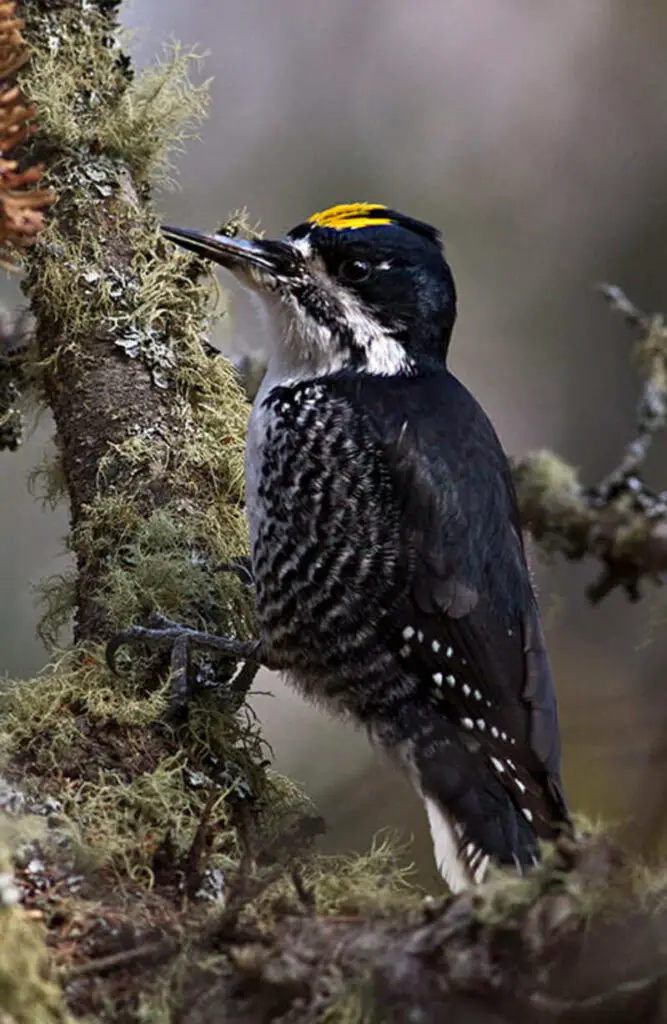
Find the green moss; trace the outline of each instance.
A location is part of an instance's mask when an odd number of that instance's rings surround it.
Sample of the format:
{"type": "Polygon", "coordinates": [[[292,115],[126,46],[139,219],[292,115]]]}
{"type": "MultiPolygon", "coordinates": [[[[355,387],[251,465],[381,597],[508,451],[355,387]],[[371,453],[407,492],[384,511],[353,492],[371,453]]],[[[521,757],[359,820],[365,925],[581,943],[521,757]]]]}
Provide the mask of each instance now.
{"type": "Polygon", "coordinates": [[[326,1008],[318,1019],[318,1024],[373,1024],[375,1019],[370,1006],[369,996],[362,985],[358,982],[353,985],[347,986],[326,1008]]]}
{"type": "MultiPolygon", "coordinates": [[[[191,789],[187,783],[188,762],[185,752],[161,759],[153,771],[137,775],[128,782],[122,772],[100,772],[98,779],[75,787],[63,805],[63,812],[76,826],[87,851],[101,867],[112,867],[124,882],[153,886],[153,863],[156,852],[168,842],[170,856],[176,864],[190,848],[209,793],[209,788],[191,789]]],[[[225,866],[229,866],[236,848],[235,832],[229,823],[225,802],[228,794],[221,790],[211,809],[211,820],[216,822],[217,842],[225,847],[225,866]]],[[[211,863],[218,865],[214,850],[211,855],[211,863]]]]}
{"type": "Polygon", "coordinates": [[[208,103],[208,83],[193,87],[189,77],[193,63],[202,59],[195,53],[181,53],[179,47],[165,48],[163,59],[151,68],[129,79],[117,40],[110,38],[108,21],[89,8],[84,19],[76,9],[69,12],[66,8],[58,12],[58,32],[54,38],[53,22],[36,11],[26,11],[34,57],[22,78],[25,90],[39,110],[41,129],[58,142],[62,149],[93,148],[124,161],[136,179],[143,181],[163,176],[168,166],[168,151],[183,144],[193,133],[205,115],[208,103]]]}
{"type": "Polygon", "coordinates": [[[202,59],[195,52],[181,53],[178,45],[165,49],[162,60],[152,67],[139,73],[115,106],[113,115],[103,127],[101,135],[102,143],[108,151],[118,154],[137,178],[154,182],[163,178],[170,167],[169,152],[183,151],[185,142],[195,136],[197,127],[206,115],[209,98],[209,81],[195,88],[190,79],[193,64],[202,59]]]}
{"type": "Polygon", "coordinates": [[[84,862],[113,870],[120,880],[152,884],[152,857],[163,842],[171,845],[175,861],[190,848],[204,806],[213,789],[217,793],[210,820],[217,823],[208,865],[229,869],[239,862],[238,839],[229,808],[244,800],[251,800],[258,841],[263,844],[279,832],[286,815],[313,809],[295,785],[268,770],[267,751],[250,708],[228,709],[213,692],[192,703],[186,725],[171,731],[163,721],[169,693],[168,678],[152,691],[139,690],[132,676],[114,677],[105,666],[103,648],[77,649],[66,653],[37,680],[12,684],[0,698],[0,714],[4,732],[0,745],[14,763],[28,764],[40,787],[61,799],[63,817],[84,862]]]}
{"type": "Polygon", "coordinates": [[[100,589],[110,625],[118,629],[143,620],[149,612],[157,609],[166,615],[183,617],[193,625],[207,625],[222,631],[226,628],[251,630],[251,599],[247,589],[232,575],[218,570],[215,566],[246,550],[246,526],[240,515],[237,528],[224,533],[208,509],[203,515],[197,507],[186,509],[182,503],[157,510],[143,521],[130,502],[126,504],[100,498],[76,536],[76,550],[103,555],[108,567],[101,572],[100,589]],[[109,523],[116,509],[125,521],[135,517],[134,528],[119,529],[120,523],[116,521],[114,531],[106,532],[104,525],[109,523]],[[113,540],[115,551],[110,550],[109,540],[113,540]]]}
{"type": "MultiPolygon", "coordinates": [[[[61,729],[68,718],[75,718],[86,712],[95,718],[140,726],[155,720],[166,706],[167,681],[148,696],[137,696],[131,678],[114,676],[105,665],[103,648],[95,647],[85,650],[80,647],[64,654],[35,680],[14,683],[8,687],[2,697],[2,720],[6,733],[4,739],[9,748],[25,750],[33,743],[41,741],[46,730],[61,729]]],[[[57,742],[59,737],[54,733],[53,739],[57,742]]]]}
{"type": "Polygon", "coordinates": [[[42,612],[37,628],[38,635],[47,648],[55,648],[63,629],[70,622],[76,606],[76,574],[73,571],[54,575],[37,584],[34,588],[42,612]]]}
{"type": "MultiPolygon", "coordinates": [[[[525,876],[501,868],[491,868],[488,880],[474,894],[474,912],[479,921],[489,926],[502,929],[514,927],[532,908],[541,903],[547,910],[551,905],[554,922],[560,924],[561,917],[571,925],[585,922],[598,912],[612,909],[618,902],[618,897],[631,894],[625,879],[614,865],[605,827],[580,820],[574,824],[582,838],[574,862],[569,854],[565,859],[557,843],[541,843],[541,862],[525,876]]],[[[548,921],[546,909],[543,917],[548,921]]]]}
{"type": "MultiPolygon", "coordinates": [[[[393,835],[375,838],[368,853],[331,856],[314,854],[302,863],[302,879],[306,888],[311,892],[317,914],[322,917],[370,915],[381,916],[413,909],[421,904],[424,894],[412,883],[413,865],[402,863],[406,850],[393,835]]],[[[291,878],[287,874],[266,890],[256,906],[262,919],[270,919],[276,906],[280,908],[285,901],[294,903],[294,891],[291,878]]]]}
{"type": "Polygon", "coordinates": [[[13,894],[11,886],[11,862],[6,848],[0,846],[0,1020],[9,1024],[63,1024],[71,1020],[66,1010],[60,989],[49,977],[47,952],[44,942],[43,929],[28,919],[22,907],[16,904],[6,902],[3,896],[11,901],[13,894]]]}
{"type": "Polygon", "coordinates": [[[304,876],[306,884],[312,886],[318,913],[324,916],[343,914],[384,914],[407,910],[420,904],[423,894],[412,884],[413,866],[401,862],[406,852],[395,836],[385,836],[374,840],[368,853],[334,857],[316,856],[306,865],[304,876]]]}
{"type": "Polygon", "coordinates": [[[551,499],[568,504],[581,505],[581,487],[576,470],[550,451],[540,450],[527,454],[519,464],[519,486],[522,499],[527,502],[537,502],[551,499]]]}

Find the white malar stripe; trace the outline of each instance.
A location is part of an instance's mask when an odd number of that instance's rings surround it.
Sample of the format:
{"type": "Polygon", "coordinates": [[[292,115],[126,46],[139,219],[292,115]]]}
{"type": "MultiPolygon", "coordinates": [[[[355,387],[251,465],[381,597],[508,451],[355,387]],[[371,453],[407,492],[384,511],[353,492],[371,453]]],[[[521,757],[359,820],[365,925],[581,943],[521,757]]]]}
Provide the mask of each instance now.
{"type": "Polygon", "coordinates": [[[434,800],[425,795],[423,797],[434,847],[434,856],[439,872],[453,893],[460,893],[471,885],[471,879],[459,854],[459,845],[455,833],[455,827],[434,800]]]}
{"type": "Polygon", "coordinates": [[[368,373],[384,376],[392,376],[411,370],[414,364],[408,357],[405,347],[374,318],[367,313],[358,297],[346,289],[338,289],[335,294],[340,306],[344,321],[351,328],[355,344],[364,350],[366,360],[365,367],[368,373]]]}

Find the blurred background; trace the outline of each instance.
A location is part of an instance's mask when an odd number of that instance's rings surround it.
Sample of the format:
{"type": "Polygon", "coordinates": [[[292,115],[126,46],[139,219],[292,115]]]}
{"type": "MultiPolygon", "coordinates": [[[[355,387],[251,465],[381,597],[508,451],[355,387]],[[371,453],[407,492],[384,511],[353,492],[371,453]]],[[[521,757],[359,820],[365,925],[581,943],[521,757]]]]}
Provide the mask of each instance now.
{"type": "MultiPolygon", "coordinates": [[[[628,358],[631,338],[621,321],[608,312],[593,286],[602,279],[621,284],[639,305],[649,310],[667,309],[667,6],[657,0],[561,0],[549,3],[443,0],[318,0],[216,0],[129,0],[124,15],[137,65],[150,64],[170,37],[208,53],[201,77],[213,76],[211,117],[178,162],[179,188],[156,196],[166,222],[211,230],[233,210],[244,205],[268,233],[281,233],[314,211],[339,202],[367,200],[388,204],[441,226],[458,285],[460,316],[452,350],[452,366],[485,405],[511,454],[547,445],[580,467],[591,482],[612,468],[633,431],[638,382],[628,358]]],[[[592,817],[627,817],[631,793],[665,714],[665,600],[655,589],[636,607],[617,594],[593,610],[582,595],[594,565],[548,565],[536,557],[538,582],[561,705],[566,785],[575,808],[592,817]]],[[[271,695],[255,698],[279,767],[303,783],[328,821],[327,849],[362,849],[380,828],[396,829],[415,842],[408,854],[431,879],[430,847],[420,808],[405,784],[370,752],[365,739],[304,704],[275,678],[265,676],[258,685],[271,695]]],[[[27,475],[51,445],[52,425],[44,415],[18,453],[0,455],[0,579],[0,674],[32,676],[47,659],[33,632],[39,615],[32,586],[43,577],[68,569],[63,549],[68,509],[46,510],[27,492],[27,475]]],[[[238,347],[256,329],[250,310],[239,302],[234,313],[235,336],[221,333],[218,344],[238,347]]],[[[653,453],[649,469],[657,486],[667,487],[663,448],[653,453]]],[[[0,298],[13,307],[19,291],[3,283],[0,298]]]]}

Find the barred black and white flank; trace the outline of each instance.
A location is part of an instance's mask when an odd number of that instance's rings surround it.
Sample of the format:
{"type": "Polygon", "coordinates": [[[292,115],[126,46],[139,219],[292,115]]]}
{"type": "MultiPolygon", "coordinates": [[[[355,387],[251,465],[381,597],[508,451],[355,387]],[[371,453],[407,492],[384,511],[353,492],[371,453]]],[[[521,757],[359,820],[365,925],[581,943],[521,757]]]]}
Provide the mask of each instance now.
{"type": "Polygon", "coordinates": [[[477,402],[447,368],[447,351],[456,313],[455,286],[435,229],[379,205],[361,203],[335,207],[310,218],[280,241],[249,242],[165,228],[169,239],[226,267],[264,299],[272,332],[269,369],[253,407],[247,446],[247,499],[262,659],[282,671],[306,695],[363,724],[371,737],[406,771],[425,803],[439,869],[453,891],[482,880],[490,862],[526,868],[539,858],[538,838],[550,838],[570,823],[560,777],[559,733],[553,684],[525,556],[515,496],[505,456],[491,424],[477,402]]]}

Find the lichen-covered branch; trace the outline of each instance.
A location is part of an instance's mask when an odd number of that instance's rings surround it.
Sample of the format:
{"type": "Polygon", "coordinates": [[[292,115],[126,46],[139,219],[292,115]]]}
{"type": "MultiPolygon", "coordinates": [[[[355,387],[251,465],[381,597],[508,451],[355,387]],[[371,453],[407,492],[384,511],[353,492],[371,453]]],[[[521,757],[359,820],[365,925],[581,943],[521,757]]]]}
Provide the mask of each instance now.
{"type": "MultiPolygon", "coordinates": [[[[271,934],[253,932],[247,927],[228,931],[215,948],[225,948],[234,968],[230,973],[213,957],[206,977],[183,979],[181,990],[183,1024],[265,1024],[277,1020],[297,1024],[335,1021],[341,1024],[398,1024],[413,1020],[429,1024],[453,1020],[460,1024],[609,1024],[631,1021],[635,1024],[660,1024],[664,1021],[667,963],[661,944],[667,922],[662,901],[663,881],[634,876],[613,848],[601,838],[572,850],[566,843],[551,851],[529,881],[498,875],[476,892],[415,908],[411,913],[371,919],[357,915],[324,918],[312,907],[295,905],[292,913],[271,934]]],[[[209,947],[215,935],[208,931],[200,941],[209,947]]]]}
{"type": "Polygon", "coordinates": [[[596,486],[584,486],[580,481],[577,471],[550,452],[536,452],[514,461],[514,474],[522,520],[537,542],[548,552],[560,554],[573,561],[592,556],[603,564],[602,572],[588,590],[590,601],[598,602],[620,585],[632,601],[638,599],[640,580],[645,579],[659,582],[667,567],[667,493],[653,492],[641,477],[643,463],[654,435],[665,427],[667,419],[667,326],[662,315],[649,316],[637,309],[616,286],[604,286],[602,290],[614,310],[621,313],[637,332],[636,357],[646,376],[637,414],[637,436],[627,446],[616,468],[596,486]]]}
{"type": "MultiPolygon", "coordinates": [[[[147,152],[151,120],[148,97],[142,104],[143,84],[132,80],[122,54],[114,43],[108,19],[91,5],[61,4],[55,11],[32,3],[26,22],[34,44],[34,59],[24,75],[24,86],[40,107],[41,130],[33,149],[48,166],[60,194],[41,244],[26,257],[25,288],[34,314],[44,393],[56,421],[58,446],[72,512],[72,547],[76,557],[76,638],[99,640],[158,606],[167,613],[218,618],[218,627],[242,612],[233,581],[209,575],[205,567],[225,559],[245,546],[245,528],[240,505],[245,404],[226,363],[205,358],[199,341],[209,314],[209,290],[195,282],[190,261],[167,255],[145,197],[147,184],[144,173],[161,160],[168,141],[155,127],[152,156],[147,152]],[[148,562],[154,564],[158,548],[164,565],[157,593],[147,588],[148,562]],[[170,580],[164,568],[170,557],[184,563],[170,580]],[[135,161],[130,148],[135,137],[141,150],[135,161]]],[[[198,115],[204,101],[201,93],[183,94],[184,60],[176,56],[162,70],[158,106],[176,105],[185,118],[198,115]]]]}

